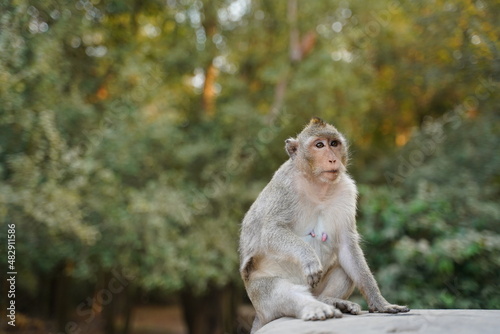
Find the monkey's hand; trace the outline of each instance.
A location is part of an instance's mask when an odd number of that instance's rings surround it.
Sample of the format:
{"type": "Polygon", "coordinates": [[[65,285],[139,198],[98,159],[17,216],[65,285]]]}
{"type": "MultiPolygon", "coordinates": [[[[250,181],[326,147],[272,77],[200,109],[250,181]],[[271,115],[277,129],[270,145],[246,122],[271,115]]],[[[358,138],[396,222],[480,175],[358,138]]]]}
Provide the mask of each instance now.
{"type": "Polygon", "coordinates": [[[318,284],[319,283],[322,276],[323,272],[321,264],[316,260],[314,260],[309,262],[304,266],[304,270],[307,280],[308,284],[311,288],[315,288],[318,284]]]}
{"type": "Polygon", "coordinates": [[[371,313],[375,312],[388,313],[403,313],[408,312],[411,310],[406,306],[402,306],[394,304],[386,303],[377,306],[371,305],[369,307],[369,312],[371,313]]]}

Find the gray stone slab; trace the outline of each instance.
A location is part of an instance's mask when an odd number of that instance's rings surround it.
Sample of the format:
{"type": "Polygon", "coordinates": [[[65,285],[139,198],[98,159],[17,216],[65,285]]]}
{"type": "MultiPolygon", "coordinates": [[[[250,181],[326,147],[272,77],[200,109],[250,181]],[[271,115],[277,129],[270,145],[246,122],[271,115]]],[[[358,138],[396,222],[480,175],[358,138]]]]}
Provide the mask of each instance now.
{"type": "Polygon", "coordinates": [[[345,314],[341,319],[330,319],[323,321],[306,321],[290,318],[280,318],[268,324],[259,330],[256,334],[287,334],[291,333],[304,334],[347,334],[358,333],[362,334],[389,333],[412,333],[440,334],[444,333],[463,334],[477,333],[486,334],[500,334],[500,310],[468,310],[412,310],[408,313],[394,314],[371,313],[365,312],[359,316],[345,314]]]}

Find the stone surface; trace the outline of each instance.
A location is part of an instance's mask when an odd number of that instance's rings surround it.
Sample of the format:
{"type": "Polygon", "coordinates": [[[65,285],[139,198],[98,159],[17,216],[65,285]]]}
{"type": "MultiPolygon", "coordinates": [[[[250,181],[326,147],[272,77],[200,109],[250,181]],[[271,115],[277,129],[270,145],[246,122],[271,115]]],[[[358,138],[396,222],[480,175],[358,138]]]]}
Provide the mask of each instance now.
{"type": "Polygon", "coordinates": [[[268,324],[259,330],[256,334],[302,334],[322,334],[333,333],[337,334],[350,333],[370,334],[389,333],[413,333],[440,334],[444,333],[463,334],[477,333],[486,334],[500,333],[500,310],[412,310],[408,313],[394,314],[370,313],[366,312],[357,316],[345,314],[341,319],[330,319],[323,321],[304,321],[299,319],[287,318],[278,319],[268,324]]]}

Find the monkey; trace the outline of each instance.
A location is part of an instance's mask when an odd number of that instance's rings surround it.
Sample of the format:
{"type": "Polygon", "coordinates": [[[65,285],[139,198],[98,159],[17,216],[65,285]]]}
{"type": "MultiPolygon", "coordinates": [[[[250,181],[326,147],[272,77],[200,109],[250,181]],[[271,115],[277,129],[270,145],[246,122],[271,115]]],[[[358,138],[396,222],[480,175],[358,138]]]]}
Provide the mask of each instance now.
{"type": "Polygon", "coordinates": [[[389,303],[382,295],[365,259],[356,225],[357,188],[354,181],[347,172],[348,146],[345,137],[333,126],[314,116],[296,138],[288,138],[284,145],[289,158],[276,172],[244,216],[241,226],[239,251],[240,255],[240,273],[250,300],[256,311],[251,333],[255,332],[270,321],[285,316],[308,320],[319,320],[342,317],[342,313],[361,314],[361,306],[347,300],[355,288],[359,289],[368,304],[369,312],[399,313],[409,311],[408,307],[389,303]]]}

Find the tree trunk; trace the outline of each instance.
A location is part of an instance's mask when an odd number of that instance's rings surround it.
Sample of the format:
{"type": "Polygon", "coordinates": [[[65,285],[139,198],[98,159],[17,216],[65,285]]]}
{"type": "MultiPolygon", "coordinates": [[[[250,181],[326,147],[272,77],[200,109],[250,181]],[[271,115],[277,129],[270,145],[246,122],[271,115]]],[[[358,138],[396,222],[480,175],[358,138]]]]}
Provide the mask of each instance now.
{"type": "Polygon", "coordinates": [[[314,31],[310,31],[301,38],[301,35],[298,26],[298,20],[297,16],[298,12],[298,0],[288,0],[287,7],[287,18],[289,29],[289,60],[291,67],[276,84],[274,98],[268,117],[269,124],[272,124],[279,114],[284,104],[288,84],[293,74],[293,67],[300,63],[302,60],[312,52],[316,43],[316,34],[314,31]]]}
{"type": "Polygon", "coordinates": [[[183,309],[184,319],[190,334],[216,334],[235,333],[236,327],[236,319],[237,303],[235,297],[235,290],[231,285],[221,288],[211,288],[208,292],[201,296],[193,294],[190,289],[186,289],[181,295],[181,300],[183,309]]]}
{"type": "Polygon", "coordinates": [[[218,73],[218,69],[214,66],[213,61],[218,52],[213,42],[212,41],[214,36],[217,32],[217,13],[215,10],[215,6],[211,5],[208,2],[204,4],[203,10],[204,18],[202,23],[207,39],[206,46],[207,62],[204,67],[205,73],[205,79],[202,96],[202,108],[205,115],[212,119],[216,112],[216,93],[215,86],[218,73]]]}
{"type": "Polygon", "coordinates": [[[53,307],[54,315],[56,320],[58,331],[64,332],[67,323],[69,319],[70,299],[71,281],[72,283],[71,274],[73,268],[73,264],[69,261],[65,261],[56,269],[54,277],[54,292],[53,307]]]}
{"type": "Polygon", "coordinates": [[[205,81],[203,90],[202,101],[203,110],[207,116],[212,117],[215,115],[215,106],[216,108],[215,101],[216,96],[215,89],[216,80],[218,73],[217,68],[211,63],[210,63],[205,71],[205,81]]]}
{"type": "MultiPolygon", "coordinates": [[[[105,322],[104,330],[106,334],[113,334],[117,333],[124,334],[128,334],[131,326],[132,308],[135,298],[134,299],[135,293],[134,287],[129,285],[122,290],[123,291],[114,292],[110,303],[102,306],[102,311],[105,322]]],[[[113,274],[108,272],[105,276],[105,283],[108,284],[113,278],[113,274]]]]}

